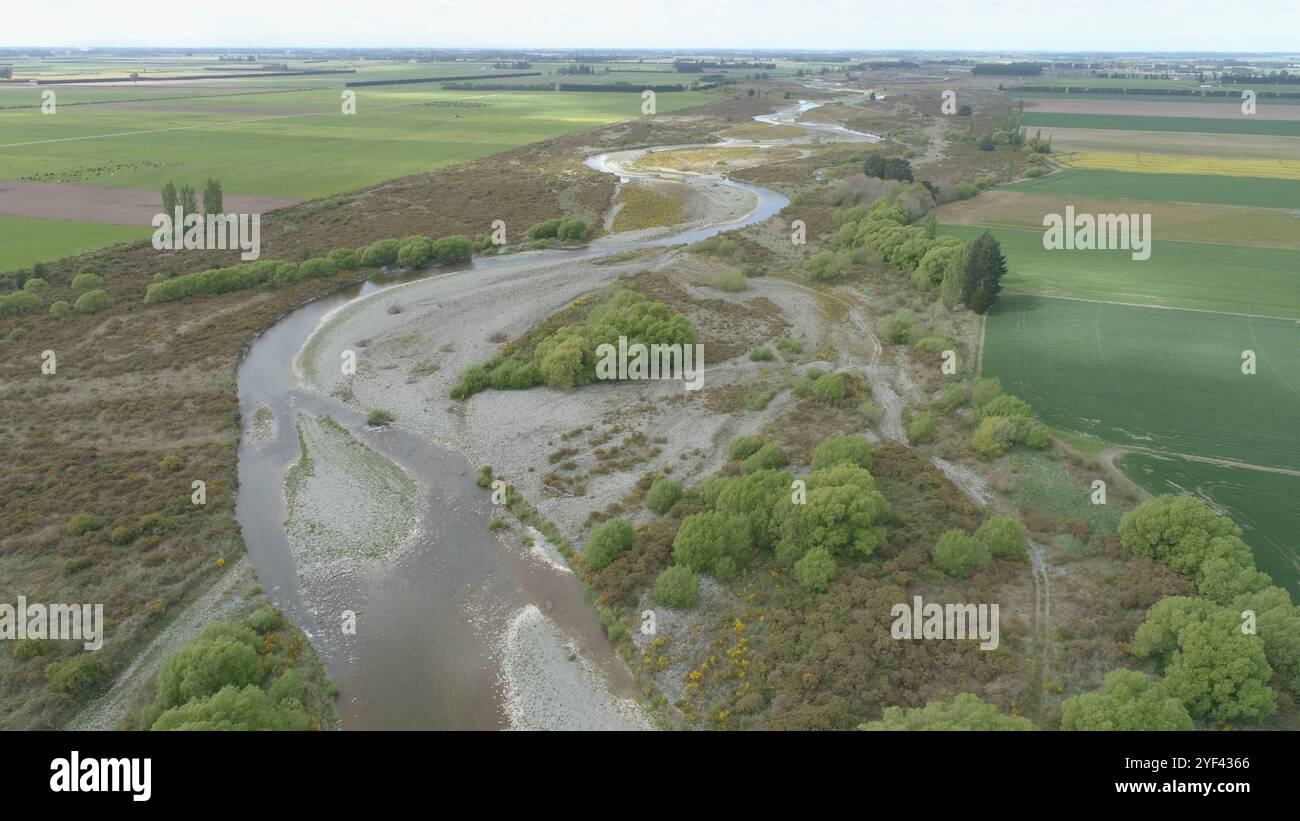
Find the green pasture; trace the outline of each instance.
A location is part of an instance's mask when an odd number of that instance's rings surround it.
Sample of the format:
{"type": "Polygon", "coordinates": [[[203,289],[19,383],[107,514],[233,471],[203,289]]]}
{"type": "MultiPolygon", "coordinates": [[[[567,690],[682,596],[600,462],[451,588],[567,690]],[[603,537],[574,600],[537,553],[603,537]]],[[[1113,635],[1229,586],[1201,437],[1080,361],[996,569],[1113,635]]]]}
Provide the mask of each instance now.
{"type": "Polygon", "coordinates": [[[1083,169],[1066,169],[1052,174],[1007,185],[1007,189],[1062,196],[1117,198],[1164,202],[1183,202],[1273,208],[1300,209],[1300,180],[1213,175],[1146,173],[1083,169]]]}
{"type": "MultiPolygon", "coordinates": [[[[1002,283],[1005,289],[1049,296],[1065,296],[1097,300],[1300,319],[1300,252],[1271,248],[1154,240],[1149,260],[1134,260],[1128,250],[1048,250],[1043,247],[1043,230],[989,229],[1001,244],[1009,269],[1002,283]]],[[[940,231],[967,240],[986,230],[977,226],[943,226],[940,231]]],[[[1159,238],[1159,225],[1153,223],[1152,232],[1159,238]]]]}
{"type": "Polygon", "coordinates": [[[1229,118],[1174,117],[1068,113],[1026,111],[1021,120],[1021,125],[1028,127],[1048,127],[1169,132],[1192,132],[1203,133],[1300,137],[1300,121],[1278,120],[1266,120],[1253,117],[1229,118]]]}
{"type": "Polygon", "coordinates": [[[34,262],[52,260],[118,243],[149,238],[152,228],[61,220],[0,216],[0,271],[31,267],[34,262]]]}

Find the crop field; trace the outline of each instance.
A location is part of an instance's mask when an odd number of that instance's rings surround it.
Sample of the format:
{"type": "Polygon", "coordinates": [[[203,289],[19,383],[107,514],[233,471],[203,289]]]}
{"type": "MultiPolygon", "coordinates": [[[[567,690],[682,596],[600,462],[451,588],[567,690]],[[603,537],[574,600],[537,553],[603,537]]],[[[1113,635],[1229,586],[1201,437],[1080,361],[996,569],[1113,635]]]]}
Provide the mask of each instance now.
{"type": "MultiPolygon", "coordinates": [[[[1073,206],[1076,214],[1134,213],[1151,215],[1153,234],[1162,240],[1211,244],[1279,248],[1300,251],[1300,218],[1280,209],[1186,203],[1152,202],[1137,198],[1113,198],[1070,196],[1034,190],[1004,190],[989,193],[978,201],[969,200],[944,206],[939,212],[939,218],[948,223],[982,225],[1042,232],[1042,220],[1047,213],[1064,214],[1066,206],[1073,206]]],[[[1136,195],[1143,189],[1136,185],[1132,190],[1136,195]]]]}
{"type": "Polygon", "coordinates": [[[1300,121],[1288,120],[1269,120],[1242,116],[1237,119],[1202,117],[1171,117],[1112,114],[1059,113],[1026,111],[1021,124],[1031,128],[1042,126],[1091,129],[1168,132],[1191,132],[1221,134],[1259,135],[1300,137],[1300,121]]]}
{"type": "MultiPolygon", "coordinates": [[[[992,233],[1001,243],[1009,268],[1002,285],[1010,290],[1048,296],[1061,296],[1163,307],[1300,319],[1300,252],[1280,249],[1164,240],[1153,240],[1150,260],[1135,261],[1128,250],[1045,250],[1042,244],[1043,230],[993,228],[992,233]]],[[[967,226],[944,226],[941,231],[966,240],[979,234],[984,228],[967,226]]],[[[1121,203],[1115,203],[1114,211],[1125,211],[1121,203]]],[[[1158,238],[1160,229],[1153,224],[1153,230],[1158,238]]]]}
{"type": "Polygon", "coordinates": [[[1264,135],[1234,135],[1230,140],[1219,134],[1172,131],[1109,130],[1102,128],[1088,128],[1036,126],[1031,133],[1050,140],[1056,152],[1083,152],[1161,154],[1183,157],[1188,155],[1243,160],[1275,159],[1289,161],[1300,161],[1300,138],[1264,135]]]}
{"type": "Polygon", "coordinates": [[[1185,156],[1133,153],[1078,152],[1054,157],[1056,161],[1072,168],[1156,174],[1171,174],[1197,176],[1203,175],[1300,180],[1300,161],[1272,159],[1240,159],[1200,156],[1185,156]]]}
{"type": "Polygon", "coordinates": [[[1279,209],[1300,209],[1300,178],[1272,179],[1263,177],[1176,173],[1154,173],[1084,168],[1070,168],[1046,176],[1014,183],[1003,189],[1063,197],[1109,197],[1160,202],[1193,203],[1279,209]]]}
{"type": "Polygon", "coordinates": [[[1294,552],[1295,534],[1300,532],[1300,508],[1294,501],[1300,497],[1300,476],[1236,468],[1194,460],[1165,458],[1141,453],[1130,453],[1119,462],[1126,473],[1151,493],[1185,492],[1205,498],[1227,513],[1244,529],[1246,538],[1255,548],[1256,560],[1260,568],[1289,588],[1294,598],[1300,592],[1300,564],[1294,552]]]}
{"type": "MultiPolygon", "coordinates": [[[[207,178],[219,179],[228,198],[242,195],[298,199],[322,197],[461,162],[598,125],[641,116],[640,93],[511,90],[444,91],[437,83],[356,88],[356,115],[341,113],[343,83],[351,81],[492,73],[489,64],[361,65],[355,74],[318,75],[85,86],[0,85],[0,180],[158,191],[168,181],[201,189],[207,178]],[[42,114],[40,94],[53,89],[57,106],[52,114],[42,114]]],[[[101,235],[114,241],[148,235],[98,223],[60,221],[0,250],[0,271],[57,257],[69,251],[89,250],[101,235]],[[76,225],[77,243],[46,243],[43,238],[67,233],[70,225],[76,225]]],[[[658,65],[654,72],[628,68],[626,74],[533,77],[551,82],[626,82],[638,84],[686,82],[658,65]]],[[[135,63],[44,66],[43,78],[122,76],[135,63]]],[[[665,113],[700,104],[711,98],[700,92],[658,93],[655,110],[665,113]]],[[[151,68],[189,75],[199,74],[210,61],[189,66],[157,65],[151,68]]]]}

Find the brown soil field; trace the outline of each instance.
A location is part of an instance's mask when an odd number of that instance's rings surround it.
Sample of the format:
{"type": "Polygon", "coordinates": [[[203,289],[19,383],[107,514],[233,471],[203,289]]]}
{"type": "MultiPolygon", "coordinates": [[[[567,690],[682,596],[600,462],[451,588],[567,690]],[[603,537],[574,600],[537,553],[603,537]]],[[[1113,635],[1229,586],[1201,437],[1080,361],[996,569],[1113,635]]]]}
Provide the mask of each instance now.
{"type": "MultiPolygon", "coordinates": [[[[161,212],[160,193],[151,190],[0,180],[0,215],[127,225],[149,226],[154,216],[161,212]]],[[[262,197],[228,194],[223,198],[227,213],[264,213],[302,201],[291,198],[262,197]]]]}
{"type": "MultiPolygon", "coordinates": [[[[1057,152],[1086,151],[1133,153],[1147,153],[1257,159],[1300,159],[1300,138],[1264,135],[1225,135],[1217,134],[1044,127],[1041,130],[1043,138],[1051,137],[1053,150],[1057,152]]],[[[1033,130],[1036,136],[1039,129],[1035,126],[1033,130]]]]}

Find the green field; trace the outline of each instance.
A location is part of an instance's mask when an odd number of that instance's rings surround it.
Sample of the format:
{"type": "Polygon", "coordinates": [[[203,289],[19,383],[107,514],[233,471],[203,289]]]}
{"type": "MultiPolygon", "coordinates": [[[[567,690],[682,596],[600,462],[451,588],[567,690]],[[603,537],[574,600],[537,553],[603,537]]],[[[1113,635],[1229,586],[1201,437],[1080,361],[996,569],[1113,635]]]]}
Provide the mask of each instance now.
{"type": "MultiPolygon", "coordinates": [[[[140,107],[153,104],[63,106],[52,117],[34,109],[0,110],[0,179],[26,179],[89,185],[157,189],[170,179],[200,187],[209,176],[221,180],[227,193],[310,198],[355,189],[622,119],[640,117],[641,95],[615,92],[443,92],[434,84],[357,89],[357,114],[340,114],[341,88],[267,94],[261,93],[160,102],[158,111],[140,107]],[[191,110],[170,110],[180,103],[191,110]]],[[[657,95],[657,110],[664,113],[705,102],[705,94],[685,92],[657,95]]]]}
{"type": "Polygon", "coordinates": [[[1049,175],[1006,185],[1007,189],[1063,196],[1106,197],[1165,202],[1181,202],[1291,209],[1300,208],[1300,180],[1185,174],[1155,174],[1106,170],[1066,169],[1049,175]]]}
{"type": "Polygon", "coordinates": [[[1047,127],[1168,132],[1191,132],[1225,134],[1300,137],[1300,121],[1266,120],[1244,116],[1239,119],[1147,116],[1038,112],[1029,111],[1022,116],[1021,125],[1028,127],[1047,127]]]}
{"type": "Polygon", "coordinates": [[[1300,495],[1300,477],[1228,467],[1183,459],[1169,459],[1137,453],[1125,455],[1119,463],[1126,473],[1151,493],[1186,492],[1208,497],[1216,506],[1224,509],[1245,531],[1245,537],[1253,548],[1258,566],[1291,591],[1293,598],[1300,596],[1300,562],[1297,558],[1297,545],[1300,541],[1300,505],[1295,504],[1300,495]]]}
{"type": "MultiPolygon", "coordinates": [[[[1194,102],[1213,103],[1221,105],[1228,103],[1238,103],[1242,100],[1240,93],[1229,89],[1229,96],[1215,96],[1164,94],[1122,93],[1076,93],[1032,91],[1009,92],[1009,96],[1014,99],[1035,100],[1077,100],[1163,102],[1194,102]]],[[[1257,101],[1258,109],[1262,114],[1267,107],[1277,105],[1300,105],[1300,98],[1278,98],[1258,97],[1257,101]]],[[[1129,86],[1131,88],[1152,88],[1149,84],[1129,86]]],[[[1057,84],[1075,86],[1074,82],[1068,83],[1057,84]]]]}
{"type": "Polygon", "coordinates": [[[152,228],[45,219],[0,216],[0,236],[5,240],[0,245],[0,271],[30,266],[34,262],[54,259],[99,248],[116,243],[149,238],[152,228]]]}
{"type": "MultiPolygon", "coordinates": [[[[1133,260],[1129,251],[1044,250],[1041,231],[1010,229],[989,229],[1001,243],[1009,268],[1002,285],[1012,291],[1129,303],[1300,319],[1300,252],[1279,249],[1154,240],[1150,260],[1133,260]]],[[[940,232],[969,240],[983,231],[980,227],[944,226],[940,232]]],[[[1153,225],[1153,232],[1159,237],[1159,225],[1153,225]]]]}

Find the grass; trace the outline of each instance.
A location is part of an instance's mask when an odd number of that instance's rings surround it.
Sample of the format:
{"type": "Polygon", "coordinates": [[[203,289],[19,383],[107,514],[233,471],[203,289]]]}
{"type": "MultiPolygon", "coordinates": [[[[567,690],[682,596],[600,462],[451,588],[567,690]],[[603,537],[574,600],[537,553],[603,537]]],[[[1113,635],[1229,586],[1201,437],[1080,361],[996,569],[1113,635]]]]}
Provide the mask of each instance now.
{"type": "Polygon", "coordinates": [[[0,233],[5,239],[0,245],[0,270],[19,268],[114,244],[147,238],[152,234],[152,228],[59,220],[4,216],[0,216],[0,233]]]}
{"type": "Polygon", "coordinates": [[[1011,184],[1006,189],[1060,196],[1105,197],[1131,197],[1153,202],[1178,202],[1283,209],[1300,207],[1300,164],[1296,166],[1294,178],[1272,178],[1202,174],[1191,174],[1072,168],[1042,177],[1011,184]]]}
{"type": "Polygon", "coordinates": [[[1168,132],[1187,132],[1242,135],[1262,135],[1300,137],[1300,121],[1266,120],[1243,117],[1239,119],[1088,114],[1029,111],[1022,116],[1021,125],[1030,128],[1049,127],[1168,132]]]}
{"type": "MultiPolygon", "coordinates": [[[[1296,272],[1300,272],[1300,252],[1280,249],[1154,240],[1150,260],[1134,261],[1129,251],[1049,251],[1042,247],[1042,229],[1032,230],[994,228],[990,230],[1001,243],[1009,268],[1002,285],[1010,290],[1049,296],[1063,296],[1166,307],[1240,313],[1300,319],[1300,295],[1296,272]]],[[[968,239],[980,234],[982,227],[942,226],[941,233],[968,239]]],[[[1159,227],[1153,224],[1153,230],[1159,237],[1159,227]]]]}
{"type": "Polygon", "coordinates": [[[1300,341],[1300,327],[1295,322],[1020,296],[1005,299],[988,318],[983,374],[1000,377],[1006,390],[1024,398],[1044,421],[1118,444],[1286,468],[1300,467],[1300,420],[1294,412],[1300,393],[1300,368],[1292,355],[1300,341]],[[1241,374],[1241,352],[1247,348],[1256,351],[1258,368],[1255,375],[1241,374]]]}
{"type": "MultiPolygon", "coordinates": [[[[184,102],[186,110],[150,110],[139,106],[64,105],[52,116],[42,115],[39,109],[0,109],[0,179],[22,179],[156,190],[169,180],[200,187],[209,176],[222,181],[226,193],[308,198],[320,197],[456,163],[559,135],[640,115],[640,95],[604,92],[498,91],[443,91],[435,84],[357,89],[357,113],[347,117],[340,112],[342,83],[363,75],[335,77],[330,88],[291,90],[301,78],[281,78],[282,93],[263,93],[265,86],[249,80],[244,96],[205,97],[163,103],[171,109],[184,102]]],[[[661,114],[708,101],[704,93],[659,93],[656,107],[661,114]]],[[[160,89],[140,89],[133,94],[159,102],[160,89]]]]}
{"type": "Polygon", "coordinates": [[[1300,532],[1300,507],[1294,503],[1300,495],[1300,477],[1235,468],[1183,459],[1171,459],[1136,453],[1125,455],[1119,463],[1126,474],[1152,493],[1182,492],[1201,496],[1225,512],[1244,529],[1246,541],[1253,546],[1257,566],[1291,591],[1293,598],[1300,594],[1300,562],[1297,558],[1295,533],[1300,532]]]}

